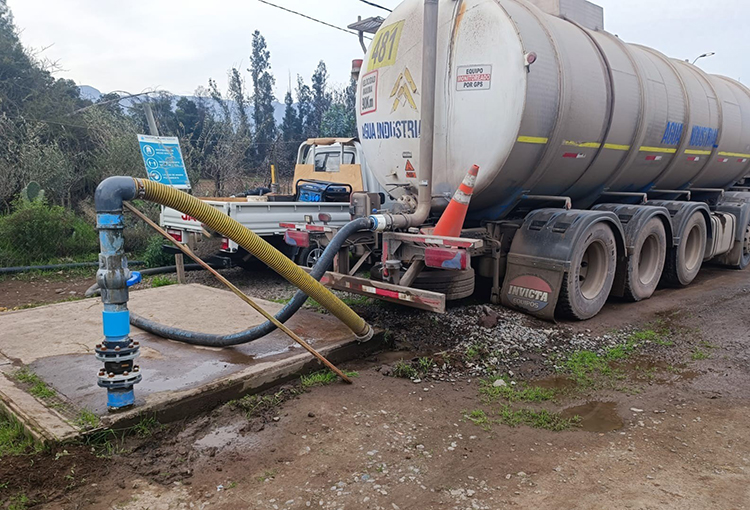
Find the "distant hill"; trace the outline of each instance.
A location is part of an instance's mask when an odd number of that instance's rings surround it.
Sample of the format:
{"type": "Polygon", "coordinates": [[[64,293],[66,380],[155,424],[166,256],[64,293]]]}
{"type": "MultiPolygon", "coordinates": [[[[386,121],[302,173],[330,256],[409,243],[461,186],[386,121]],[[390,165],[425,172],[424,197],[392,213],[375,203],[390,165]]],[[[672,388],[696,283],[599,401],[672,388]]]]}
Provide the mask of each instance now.
{"type": "MultiPolygon", "coordinates": [[[[87,99],[95,102],[99,100],[103,94],[101,91],[91,86],[83,85],[78,87],[82,99],[87,99]]],[[[284,116],[285,105],[274,100],[274,117],[277,124],[281,124],[284,116]]],[[[120,105],[124,108],[131,107],[133,103],[138,101],[139,99],[131,98],[120,101],[120,105]]],[[[174,95],[173,108],[177,101],[182,97],[195,101],[197,96],[180,96],[174,95]]],[[[210,104],[214,113],[219,115],[220,111],[214,100],[207,102],[210,104]]],[[[252,110],[248,108],[248,116],[252,117],[252,110]]],[[[231,100],[230,103],[234,104],[231,100]]]]}

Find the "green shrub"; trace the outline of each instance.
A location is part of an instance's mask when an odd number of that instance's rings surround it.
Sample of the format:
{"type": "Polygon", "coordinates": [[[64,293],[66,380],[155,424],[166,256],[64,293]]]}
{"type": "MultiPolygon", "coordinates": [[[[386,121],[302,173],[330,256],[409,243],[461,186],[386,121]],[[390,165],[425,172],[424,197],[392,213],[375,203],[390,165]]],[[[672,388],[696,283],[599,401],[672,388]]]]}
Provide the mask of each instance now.
{"type": "Polygon", "coordinates": [[[15,204],[15,211],[8,215],[0,218],[0,264],[5,266],[18,265],[42,264],[60,258],[88,259],[93,260],[97,251],[98,239],[95,227],[76,215],[70,210],[59,206],[49,205],[41,201],[28,202],[19,200],[15,204]]]}
{"type": "Polygon", "coordinates": [[[143,258],[143,259],[147,266],[151,268],[156,267],[160,267],[174,265],[174,256],[163,251],[161,246],[166,242],[162,236],[157,234],[149,239],[147,245],[143,258]]]}

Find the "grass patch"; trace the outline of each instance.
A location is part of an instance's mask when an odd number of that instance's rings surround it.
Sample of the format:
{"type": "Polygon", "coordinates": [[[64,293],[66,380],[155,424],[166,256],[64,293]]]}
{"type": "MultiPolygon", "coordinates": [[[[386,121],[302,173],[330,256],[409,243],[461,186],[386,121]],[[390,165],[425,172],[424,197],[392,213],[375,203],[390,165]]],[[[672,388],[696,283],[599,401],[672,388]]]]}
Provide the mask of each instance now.
{"type": "Polygon", "coordinates": [[[177,283],[168,277],[160,275],[155,275],[151,280],[151,288],[155,288],[172,285],[177,283]]]}
{"type": "Polygon", "coordinates": [[[418,372],[410,363],[403,360],[399,360],[394,365],[392,373],[394,377],[410,379],[418,378],[418,372]]]}
{"type": "MultiPolygon", "coordinates": [[[[323,370],[309,374],[301,376],[301,384],[304,390],[305,389],[316,386],[322,386],[331,384],[335,382],[339,379],[339,376],[330,370],[323,370]]],[[[343,371],[346,376],[351,377],[357,377],[360,375],[355,371],[343,371]]]]}
{"type": "Polygon", "coordinates": [[[130,431],[140,438],[146,438],[150,437],[164,426],[154,417],[143,417],[138,424],[134,425],[130,431]]]}
{"type": "Polygon", "coordinates": [[[55,397],[55,391],[48,386],[40,377],[26,367],[24,367],[14,373],[14,378],[20,382],[29,385],[29,393],[40,399],[49,399],[55,397]]]}
{"type": "Polygon", "coordinates": [[[428,373],[434,367],[435,363],[431,358],[425,357],[420,357],[417,361],[417,370],[423,375],[428,373]]]}
{"type": "Polygon", "coordinates": [[[247,395],[239,399],[228,402],[227,405],[234,409],[240,410],[244,412],[248,418],[255,416],[259,416],[272,410],[281,405],[285,400],[291,396],[297,395],[301,391],[294,389],[284,389],[277,392],[264,395],[247,395]]]}
{"type": "Polygon", "coordinates": [[[99,426],[100,421],[98,416],[88,409],[84,409],[86,408],[80,410],[76,418],[75,423],[80,429],[87,430],[93,429],[99,426]]]}
{"type": "Polygon", "coordinates": [[[340,298],[342,302],[349,306],[365,305],[373,303],[373,299],[367,296],[359,295],[352,295],[350,296],[344,296],[340,298]]]}
{"type": "Polygon", "coordinates": [[[21,424],[0,414],[0,458],[9,455],[18,455],[23,454],[31,450],[39,450],[40,446],[35,443],[30,437],[26,435],[25,431],[21,424]]]}
{"type": "Polygon", "coordinates": [[[280,304],[287,304],[292,300],[291,296],[290,298],[279,298],[269,299],[269,301],[280,304]]]}
{"type": "Polygon", "coordinates": [[[491,420],[484,411],[480,409],[477,409],[470,412],[466,411],[463,412],[464,418],[469,421],[482,428],[483,430],[488,431],[491,429],[491,420]]]}
{"type": "Polygon", "coordinates": [[[82,439],[82,444],[91,447],[92,452],[99,458],[111,458],[116,455],[121,454],[126,452],[124,445],[124,441],[127,431],[119,433],[111,429],[102,429],[104,430],[95,431],[90,434],[85,435],[82,439]]]}
{"type": "Polygon", "coordinates": [[[697,361],[710,359],[710,355],[705,351],[700,348],[696,347],[692,353],[690,358],[694,361],[697,361]]]}
{"type": "Polygon", "coordinates": [[[526,409],[514,410],[507,405],[502,407],[498,413],[499,417],[497,422],[514,428],[519,426],[524,425],[534,428],[555,431],[561,431],[568,430],[580,424],[581,418],[577,416],[570,418],[564,418],[558,413],[553,413],[546,410],[537,411],[526,409]]]}
{"type": "Polygon", "coordinates": [[[420,357],[413,361],[406,361],[402,359],[396,362],[391,373],[394,377],[410,379],[415,379],[421,376],[425,376],[432,370],[435,365],[435,361],[428,357],[420,357]]]}
{"type": "Polygon", "coordinates": [[[561,363],[561,370],[569,373],[579,386],[590,386],[594,385],[594,376],[598,375],[611,376],[618,373],[611,368],[610,364],[614,362],[621,362],[627,360],[636,352],[639,341],[631,335],[624,343],[608,348],[601,354],[588,350],[577,351],[573,353],[561,363]]]}
{"type": "Polygon", "coordinates": [[[274,469],[264,471],[261,475],[260,475],[255,478],[259,482],[264,482],[270,479],[274,479],[278,472],[276,469],[274,469]]]}
{"type": "Polygon", "coordinates": [[[7,510],[24,510],[28,508],[31,503],[29,499],[26,495],[22,493],[11,498],[8,502],[7,510]]]}
{"type": "Polygon", "coordinates": [[[480,380],[480,394],[489,402],[502,399],[512,402],[541,402],[553,400],[556,394],[555,390],[533,386],[529,386],[524,383],[520,385],[513,386],[506,381],[500,376],[493,376],[488,378],[480,380]],[[502,380],[507,383],[503,386],[495,386],[495,381],[502,380]]]}

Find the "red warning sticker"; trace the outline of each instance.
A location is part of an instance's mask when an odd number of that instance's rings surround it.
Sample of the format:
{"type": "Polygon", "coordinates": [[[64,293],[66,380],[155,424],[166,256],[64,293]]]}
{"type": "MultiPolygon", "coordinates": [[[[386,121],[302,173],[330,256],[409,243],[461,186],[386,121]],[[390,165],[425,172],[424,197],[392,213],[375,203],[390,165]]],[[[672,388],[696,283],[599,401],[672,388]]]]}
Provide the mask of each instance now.
{"type": "Polygon", "coordinates": [[[407,178],[416,178],[416,172],[414,167],[410,161],[411,160],[407,160],[405,167],[406,174],[407,178]]]}

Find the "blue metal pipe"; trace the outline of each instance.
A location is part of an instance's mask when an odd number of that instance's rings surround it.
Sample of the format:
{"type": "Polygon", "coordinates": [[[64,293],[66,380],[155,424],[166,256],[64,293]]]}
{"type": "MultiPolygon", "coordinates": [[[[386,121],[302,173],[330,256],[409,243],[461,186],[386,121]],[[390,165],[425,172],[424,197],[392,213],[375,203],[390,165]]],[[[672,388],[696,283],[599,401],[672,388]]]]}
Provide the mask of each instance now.
{"type": "Polygon", "coordinates": [[[107,405],[110,410],[118,410],[135,404],[134,385],[141,381],[140,369],[134,362],[139,357],[140,346],[130,338],[130,314],[127,307],[128,295],[128,287],[140,281],[140,273],[130,272],[124,250],[122,202],[134,198],[136,194],[135,182],[132,178],[122,177],[111,177],[102,182],[96,190],[95,199],[100,246],[99,267],[97,274],[97,281],[101,290],[104,308],[102,316],[104,339],[102,343],[96,345],[95,353],[98,360],[105,364],[98,374],[98,385],[107,389],[107,405]]]}

